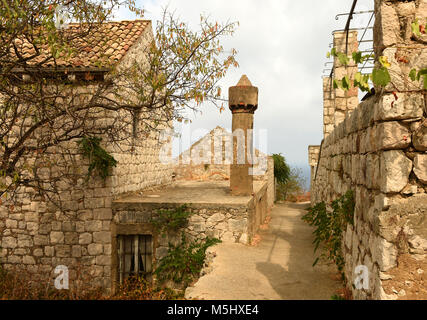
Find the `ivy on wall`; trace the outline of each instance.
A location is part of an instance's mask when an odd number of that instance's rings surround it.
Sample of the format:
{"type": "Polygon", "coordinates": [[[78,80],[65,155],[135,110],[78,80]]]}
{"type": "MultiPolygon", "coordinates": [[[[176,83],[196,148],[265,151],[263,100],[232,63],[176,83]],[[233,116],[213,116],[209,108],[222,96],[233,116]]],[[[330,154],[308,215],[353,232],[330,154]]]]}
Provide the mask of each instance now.
{"type": "Polygon", "coordinates": [[[97,137],[85,137],[77,142],[83,152],[83,156],[89,160],[89,165],[87,177],[87,181],[91,176],[94,171],[104,180],[107,178],[112,167],[116,167],[117,161],[104,149],[100,146],[101,138],[97,137]]]}

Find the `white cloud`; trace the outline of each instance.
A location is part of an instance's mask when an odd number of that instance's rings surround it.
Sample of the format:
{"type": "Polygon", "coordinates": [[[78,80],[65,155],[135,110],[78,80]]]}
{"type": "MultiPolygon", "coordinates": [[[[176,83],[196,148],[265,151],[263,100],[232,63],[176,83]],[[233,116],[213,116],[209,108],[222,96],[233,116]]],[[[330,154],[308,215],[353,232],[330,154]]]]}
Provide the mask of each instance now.
{"type": "MultiPolygon", "coordinates": [[[[344,29],[346,17],[335,20],[335,14],[349,12],[353,0],[262,0],[155,0],[138,2],[146,9],[146,19],[156,20],[160,18],[161,8],[167,6],[172,10],[185,22],[189,22],[191,27],[196,28],[200,20],[200,14],[203,13],[220,22],[239,21],[240,26],[233,37],[223,41],[225,48],[236,48],[238,52],[237,59],[241,68],[231,70],[221,84],[226,93],[229,86],[236,84],[242,74],[247,74],[252,83],[259,88],[259,107],[255,114],[255,129],[268,129],[269,137],[268,145],[269,153],[283,153],[290,163],[307,165],[307,147],[311,144],[320,144],[322,137],[322,84],[321,77],[329,44],[332,40],[331,32],[336,29],[344,29]]],[[[202,106],[203,114],[194,118],[192,127],[211,129],[219,125],[227,128],[231,126],[231,113],[227,110],[221,114],[213,106],[202,106]]],[[[352,26],[366,26],[370,16],[364,13],[353,18],[352,26]]],[[[359,0],[356,11],[373,9],[373,0],[359,0]]],[[[119,17],[130,18],[120,11],[119,17]]],[[[370,32],[365,39],[373,38],[370,32]]]]}

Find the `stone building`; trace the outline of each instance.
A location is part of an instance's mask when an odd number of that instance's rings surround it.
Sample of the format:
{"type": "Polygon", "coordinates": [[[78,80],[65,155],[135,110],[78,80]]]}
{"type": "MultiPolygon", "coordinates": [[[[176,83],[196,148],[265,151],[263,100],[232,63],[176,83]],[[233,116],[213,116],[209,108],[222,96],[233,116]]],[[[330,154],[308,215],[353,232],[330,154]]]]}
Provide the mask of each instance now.
{"type": "MultiPolygon", "coordinates": [[[[65,213],[38,196],[31,188],[20,189],[13,204],[2,202],[0,206],[0,263],[5,269],[22,268],[44,281],[55,278],[54,268],[61,265],[70,269],[70,287],[82,285],[99,286],[108,290],[117,288],[117,284],[132,272],[153,271],[156,262],[167,254],[169,241],[178,242],[177,235],[160,236],[149,221],[159,209],[168,209],[187,204],[193,213],[185,233],[191,238],[217,237],[224,241],[236,241],[248,243],[266,216],[274,195],[273,170],[271,163],[264,178],[254,182],[248,172],[253,164],[244,163],[246,170],[240,172],[248,186],[239,184],[235,190],[250,187],[251,192],[240,196],[230,195],[230,187],[228,181],[198,181],[188,182],[173,178],[174,167],[161,162],[162,145],[158,134],[154,133],[142,139],[137,137],[117,145],[109,145],[106,137],[104,147],[118,162],[105,181],[98,177],[85,182],[88,163],[76,146],[69,145],[81,175],[74,185],[62,183],[59,190],[64,202],[65,213]],[[83,274],[85,278],[75,282],[77,274],[83,274]]],[[[127,66],[135,61],[144,62],[146,58],[143,53],[153,40],[151,21],[138,20],[105,23],[101,28],[103,36],[99,43],[80,52],[67,68],[69,80],[84,76],[89,72],[96,73],[98,82],[108,78],[110,69],[100,69],[96,62],[105,58],[109,64],[118,68],[127,66]]],[[[250,101],[244,96],[239,97],[241,104],[232,108],[245,112],[248,119],[252,117],[258,95],[251,97],[250,101]]],[[[42,169],[47,178],[58,168],[42,169]]],[[[85,85],[81,90],[96,90],[96,85],[85,85]]],[[[244,130],[253,128],[246,121],[244,130]]],[[[132,127],[132,119],[122,119],[128,121],[132,127]]],[[[258,90],[250,85],[249,90],[258,90]]],[[[57,151],[49,149],[51,155],[57,151]]],[[[237,144],[233,139],[233,149],[237,144]]]]}
{"type": "MultiPolygon", "coordinates": [[[[426,35],[413,36],[410,24],[417,19],[424,22],[427,15],[427,1],[399,1],[375,0],[374,50],[376,57],[385,56],[390,63],[391,83],[382,89],[376,88],[376,94],[356,105],[355,100],[357,96],[353,89],[346,93],[331,88],[329,78],[323,79],[324,101],[324,137],[321,146],[309,148],[310,165],[314,170],[311,183],[311,203],[315,204],[322,201],[329,203],[352,189],[355,196],[355,208],[354,225],[349,225],[344,233],[343,251],[345,259],[345,273],[348,286],[356,299],[374,299],[419,298],[425,288],[425,277],[421,276],[427,272],[427,230],[426,217],[427,211],[426,96],[422,81],[412,81],[409,77],[409,71],[413,68],[418,70],[427,66],[426,35]],[[356,289],[353,285],[357,266],[366,266],[369,271],[369,288],[356,289]]],[[[334,73],[338,79],[346,72],[353,76],[357,69],[351,65],[346,71],[335,58],[334,73]]],[[[334,45],[342,52],[342,41],[345,37],[344,33],[337,31],[334,35],[334,45]]],[[[350,44],[357,38],[357,34],[349,33],[350,44]]]]}

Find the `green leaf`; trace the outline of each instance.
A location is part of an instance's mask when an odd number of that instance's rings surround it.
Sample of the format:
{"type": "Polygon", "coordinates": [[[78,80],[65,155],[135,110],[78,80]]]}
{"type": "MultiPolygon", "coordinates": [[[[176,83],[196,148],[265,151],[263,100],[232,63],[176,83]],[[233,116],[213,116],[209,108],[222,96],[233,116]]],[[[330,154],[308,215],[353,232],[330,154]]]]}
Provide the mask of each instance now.
{"type": "Polygon", "coordinates": [[[419,25],[418,19],[416,19],[411,25],[412,31],[415,35],[419,37],[420,36],[421,36],[419,25]]]}
{"type": "Polygon", "coordinates": [[[352,55],[353,61],[357,64],[363,63],[362,62],[362,52],[358,51],[360,52],[353,52],[352,55]]]}
{"type": "Polygon", "coordinates": [[[416,69],[412,69],[409,74],[410,79],[413,81],[415,81],[417,77],[417,73],[416,69]]]}
{"type": "Polygon", "coordinates": [[[361,72],[357,72],[356,74],[355,72],[354,79],[354,80],[358,82],[362,82],[362,76],[361,72]]]}
{"type": "Polygon", "coordinates": [[[333,87],[334,89],[338,89],[340,86],[339,81],[335,79],[333,81],[333,87]]]}
{"type": "Polygon", "coordinates": [[[313,267],[318,263],[319,259],[320,258],[316,258],[313,264],[312,265],[313,267]]]}
{"type": "Polygon", "coordinates": [[[420,70],[419,69],[417,76],[417,80],[420,80],[421,76],[423,76],[427,75],[427,68],[425,68],[420,70]]]}
{"type": "Polygon", "coordinates": [[[424,74],[423,77],[423,89],[426,90],[427,90],[427,74],[424,74]]]}
{"type": "Polygon", "coordinates": [[[349,61],[349,59],[347,55],[343,53],[338,53],[338,58],[341,64],[346,65],[348,65],[349,61]]]}
{"type": "Polygon", "coordinates": [[[372,80],[374,84],[381,86],[386,86],[391,80],[390,74],[386,68],[382,67],[383,68],[374,68],[372,74],[372,80]]]}
{"type": "Polygon", "coordinates": [[[342,78],[342,88],[345,90],[349,90],[350,88],[350,81],[348,76],[346,76],[342,78]]]}

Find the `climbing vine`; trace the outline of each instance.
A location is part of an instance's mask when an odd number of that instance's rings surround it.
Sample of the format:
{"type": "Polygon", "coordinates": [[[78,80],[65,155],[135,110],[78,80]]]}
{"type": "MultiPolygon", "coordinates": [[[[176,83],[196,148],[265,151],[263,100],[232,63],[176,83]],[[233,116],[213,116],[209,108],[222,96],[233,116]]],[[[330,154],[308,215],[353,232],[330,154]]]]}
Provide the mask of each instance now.
{"type": "Polygon", "coordinates": [[[83,152],[83,156],[89,159],[89,166],[88,170],[87,179],[89,179],[92,175],[93,171],[96,171],[99,175],[99,176],[105,180],[109,174],[111,168],[117,166],[117,161],[104,149],[100,146],[101,138],[95,137],[84,137],[77,142],[83,152]]]}
{"type": "MultiPolygon", "coordinates": [[[[378,59],[379,65],[374,67],[370,74],[363,74],[360,72],[355,73],[353,81],[351,81],[348,75],[345,76],[341,79],[333,79],[333,86],[335,90],[339,88],[345,91],[349,90],[352,86],[360,88],[363,91],[370,91],[369,81],[378,86],[384,87],[391,82],[391,78],[389,70],[391,65],[386,56],[380,56],[378,59]]],[[[409,78],[413,81],[419,81],[423,78],[423,89],[427,90],[427,68],[425,67],[418,70],[414,68],[409,72],[409,78]]],[[[350,63],[350,59],[347,54],[337,51],[335,47],[329,52],[327,54],[328,59],[332,56],[337,58],[342,65],[346,66],[350,63]]],[[[426,24],[421,24],[417,18],[411,25],[413,34],[416,38],[426,33],[426,24]]],[[[368,59],[373,57],[373,54],[364,55],[359,51],[352,53],[352,59],[356,65],[364,62],[368,59]]],[[[400,58],[399,62],[409,63],[409,61],[405,58],[400,58]]]]}
{"type": "Polygon", "coordinates": [[[192,214],[188,207],[189,206],[185,204],[176,208],[170,209],[161,209],[156,212],[150,220],[150,222],[156,231],[163,236],[166,236],[166,232],[175,232],[180,230],[188,225],[188,217],[192,214]]]}
{"type": "Polygon", "coordinates": [[[329,210],[324,202],[317,203],[316,205],[308,209],[308,213],[301,218],[310,225],[315,227],[313,233],[315,237],[313,242],[315,245],[315,252],[320,248],[322,248],[322,254],[314,260],[313,267],[317,264],[319,260],[323,258],[333,262],[337,265],[338,270],[344,279],[344,275],[343,271],[345,263],[342,251],[342,246],[343,230],[345,230],[348,224],[353,225],[354,209],[355,205],[353,192],[349,190],[346,194],[332,202],[330,206],[332,210],[329,210]]]}
{"type": "Polygon", "coordinates": [[[167,255],[160,260],[159,264],[154,273],[156,274],[158,280],[162,283],[168,280],[172,280],[176,283],[186,286],[199,275],[204,263],[206,256],[206,249],[209,247],[221,242],[221,240],[214,238],[207,238],[199,241],[189,242],[183,232],[181,243],[177,245],[169,244],[169,250],[167,255]]]}

